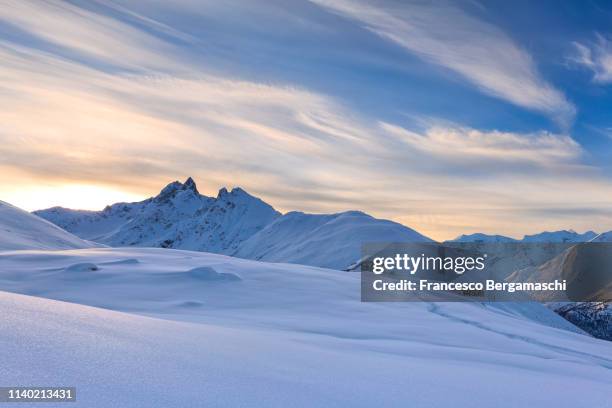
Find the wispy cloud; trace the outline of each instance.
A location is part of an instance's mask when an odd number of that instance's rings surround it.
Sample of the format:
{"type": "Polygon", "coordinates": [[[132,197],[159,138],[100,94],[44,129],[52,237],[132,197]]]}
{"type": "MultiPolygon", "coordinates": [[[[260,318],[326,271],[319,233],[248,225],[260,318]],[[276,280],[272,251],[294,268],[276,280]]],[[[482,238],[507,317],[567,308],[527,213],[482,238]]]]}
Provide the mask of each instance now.
{"type": "Polygon", "coordinates": [[[334,12],[355,20],[376,34],[393,42],[426,61],[449,69],[461,75],[487,94],[507,101],[518,106],[546,114],[566,128],[571,123],[575,114],[575,108],[562,93],[544,79],[539,73],[531,56],[496,26],[471,16],[454,5],[437,2],[402,2],[393,6],[382,3],[375,5],[361,1],[333,0],[311,0],[316,3],[334,12]]]}
{"type": "Polygon", "coordinates": [[[612,41],[608,38],[598,34],[595,41],[588,43],[573,42],[574,50],[574,54],[568,57],[570,62],[587,69],[591,71],[593,75],[592,80],[597,83],[606,84],[612,83],[612,41]]]}
{"type": "MultiPolygon", "coordinates": [[[[178,61],[175,50],[167,43],[152,35],[114,18],[93,12],[65,1],[51,0],[47,1],[15,0],[6,0],[0,10],[0,21],[43,41],[47,42],[58,50],[102,64],[127,69],[182,69],[182,63],[178,61]]],[[[162,31],[168,31],[162,25],[162,31]]]]}
{"type": "Polygon", "coordinates": [[[421,134],[396,126],[386,123],[381,123],[382,129],[394,135],[414,148],[429,155],[436,156],[443,159],[467,162],[471,164],[478,160],[512,163],[516,163],[521,165],[530,164],[536,166],[552,166],[574,162],[582,155],[582,149],[571,137],[564,135],[557,135],[546,132],[527,134],[497,131],[484,131],[458,126],[453,127],[441,126],[435,126],[427,129],[425,133],[421,134]]]}
{"type": "MultiPolygon", "coordinates": [[[[321,212],[359,209],[403,222],[435,237],[446,238],[478,227],[503,233],[524,233],[524,224],[581,229],[583,225],[552,214],[542,216],[542,209],[563,206],[568,214],[575,208],[590,208],[599,215],[608,207],[612,184],[582,162],[582,149],[568,136],[543,132],[527,133],[476,129],[435,120],[421,123],[418,131],[406,124],[358,111],[340,98],[300,86],[225,77],[183,56],[177,46],[151,33],[159,25],[148,20],[146,31],[111,17],[84,10],[69,3],[46,3],[38,9],[31,3],[20,18],[20,29],[53,45],[3,40],[0,44],[0,194],[5,201],[27,190],[30,210],[41,204],[32,192],[41,185],[45,194],[55,186],[94,185],[115,190],[122,189],[144,196],[152,194],[168,180],[193,176],[202,183],[201,190],[212,195],[219,186],[239,184],[284,210],[296,209],[321,212]],[[68,36],[72,32],[82,36],[82,40],[68,36]]],[[[12,21],[15,10],[1,10],[0,17],[12,21]]],[[[593,217],[578,218],[588,227],[593,223],[593,217]]],[[[607,219],[602,215],[596,222],[603,225],[607,219]]],[[[164,33],[173,28],[162,26],[164,33]]]]}

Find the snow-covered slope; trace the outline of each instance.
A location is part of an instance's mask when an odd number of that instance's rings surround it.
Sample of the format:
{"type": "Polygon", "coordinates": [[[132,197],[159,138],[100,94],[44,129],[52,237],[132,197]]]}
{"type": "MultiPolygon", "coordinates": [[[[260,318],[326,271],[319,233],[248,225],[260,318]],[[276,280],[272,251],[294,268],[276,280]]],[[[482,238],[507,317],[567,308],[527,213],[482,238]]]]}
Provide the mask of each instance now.
{"type": "Polygon", "coordinates": [[[259,199],[250,195],[240,188],[236,188],[229,192],[223,187],[216,198],[207,197],[199,193],[193,180],[189,177],[184,184],[176,181],[168,185],[155,197],[137,203],[118,203],[107,207],[102,211],[80,211],[56,207],[34,213],[81,237],[113,246],[130,246],[175,248],[222,253],[233,253],[243,241],[281,215],[271,207],[259,199]]]}
{"type": "Polygon", "coordinates": [[[307,214],[299,212],[290,212],[279,218],[243,243],[235,254],[239,257],[274,262],[286,262],[313,265],[337,269],[345,269],[356,263],[361,257],[361,247],[363,243],[372,242],[423,242],[431,240],[415,231],[395,222],[374,218],[362,212],[350,211],[337,214],[325,215],[307,214]]]}
{"type": "Polygon", "coordinates": [[[361,245],[366,242],[379,241],[399,242],[429,241],[426,237],[398,223],[374,218],[364,213],[353,211],[336,214],[309,214],[290,212],[282,216],[269,205],[236,187],[230,193],[223,187],[216,198],[207,197],[198,193],[195,183],[190,177],[185,183],[174,182],[165,187],[158,196],[136,203],[120,203],[112,205],[99,212],[83,211],[58,208],[36,211],[38,215],[81,237],[114,246],[160,247],[204,251],[277,262],[286,262],[343,269],[357,262],[361,256],[361,245]]]}
{"type": "Polygon", "coordinates": [[[8,250],[27,249],[72,249],[93,247],[98,245],[83,240],[73,235],[53,224],[37,216],[22,210],[5,202],[0,201],[0,251],[8,250]]]}
{"type": "Polygon", "coordinates": [[[0,289],[107,308],[114,311],[0,292],[0,348],[2,355],[0,377],[5,384],[58,384],[78,387],[76,407],[154,407],[229,406],[356,407],[408,405],[418,407],[479,406],[513,407],[522,406],[547,407],[607,406],[612,375],[612,349],[609,343],[579,333],[572,325],[539,304],[421,303],[361,303],[359,274],[288,264],[270,264],[198,252],[156,249],[110,248],[55,252],[17,252],[0,254],[0,289]]]}

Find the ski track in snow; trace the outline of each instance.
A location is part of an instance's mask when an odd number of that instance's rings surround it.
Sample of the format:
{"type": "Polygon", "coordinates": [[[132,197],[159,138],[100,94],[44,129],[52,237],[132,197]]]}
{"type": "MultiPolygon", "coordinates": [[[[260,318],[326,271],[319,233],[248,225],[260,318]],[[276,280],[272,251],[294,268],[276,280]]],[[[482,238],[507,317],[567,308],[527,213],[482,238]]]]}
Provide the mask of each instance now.
{"type": "MultiPolygon", "coordinates": [[[[457,316],[442,311],[440,306],[437,304],[432,302],[428,302],[428,311],[432,313],[448,319],[457,322],[473,326],[479,329],[498,334],[513,340],[517,340],[536,345],[548,350],[554,350],[576,356],[589,358],[591,362],[598,364],[607,369],[612,371],[612,359],[607,358],[591,354],[592,353],[582,352],[562,347],[552,344],[540,341],[534,338],[522,335],[519,335],[492,328],[480,322],[457,316]]],[[[531,356],[538,357],[537,355],[533,355],[531,356]]]]}

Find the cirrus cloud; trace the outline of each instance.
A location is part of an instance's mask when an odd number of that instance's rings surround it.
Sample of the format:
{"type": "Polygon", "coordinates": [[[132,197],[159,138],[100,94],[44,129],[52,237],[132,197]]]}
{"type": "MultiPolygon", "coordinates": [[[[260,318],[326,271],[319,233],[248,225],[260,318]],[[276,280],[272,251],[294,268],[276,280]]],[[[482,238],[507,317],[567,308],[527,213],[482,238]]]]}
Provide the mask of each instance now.
{"type": "Polygon", "coordinates": [[[563,93],[546,81],[539,73],[531,56],[502,31],[495,26],[470,15],[454,5],[442,2],[402,2],[398,4],[379,3],[375,5],[362,1],[334,0],[310,0],[331,11],[355,20],[374,33],[396,44],[427,62],[447,68],[459,74],[487,94],[507,101],[518,106],[543,113],[549,116],[564,128],[568,127],[573,120],[576,110],[573,104],[567,100],[563,93]]]}

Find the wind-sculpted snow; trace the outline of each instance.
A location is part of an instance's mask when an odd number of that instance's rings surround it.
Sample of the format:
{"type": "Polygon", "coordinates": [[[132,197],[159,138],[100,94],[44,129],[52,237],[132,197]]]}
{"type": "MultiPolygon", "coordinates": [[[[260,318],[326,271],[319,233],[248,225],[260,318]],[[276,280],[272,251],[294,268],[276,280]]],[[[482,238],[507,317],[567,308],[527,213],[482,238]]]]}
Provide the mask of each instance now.
{"type": "Polygon", "coordinates": [[[48,221],[20,209],[0,200],[0,251],[7,250],[30,249],[71,249],[86,248],[100,246],[94,243],[83,240],[65,231],[48,221]]]}
{"type": "Polygon", "coordinates": [[[609,343],[581,334],[577,328],[539,304],[419,303],[361,303],[359,274],[290,264],[270,264],[205,253],[164,249],[106,248],[57,252],[17,251],[0,254],[0,289],[39,297],[0,292],[0,348],[2,355],[0,377],[5,384],[58,384],[77,387],[77,407],[154,407],[229,406],[270,407],[473,406],[476,398],[479,406],[516,407],[523,406],[546,407],[607,406],[612,375],[612,348],[609,343]],[[216,274],[232,274],[241,279],[205,279],[216,274]]]}

